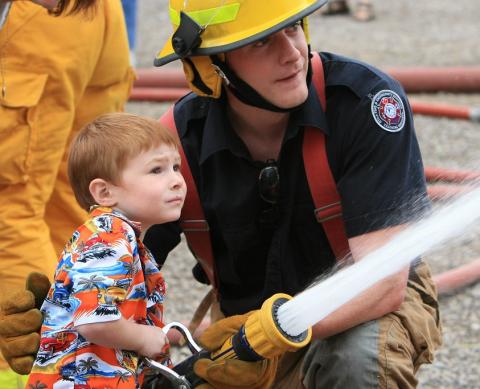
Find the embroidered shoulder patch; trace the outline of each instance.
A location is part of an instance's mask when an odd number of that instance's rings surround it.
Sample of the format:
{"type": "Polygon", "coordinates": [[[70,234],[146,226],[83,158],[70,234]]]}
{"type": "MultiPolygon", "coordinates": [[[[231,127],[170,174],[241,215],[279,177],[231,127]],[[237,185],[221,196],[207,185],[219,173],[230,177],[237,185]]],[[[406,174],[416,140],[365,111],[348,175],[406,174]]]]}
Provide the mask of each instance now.
{"type": "Polygon", "coordinates": [[[391,90],[381,90],[373,97],[371,105],[371,112],[376,123],[383,129],[389,132],[398,132],[402,130],[405,124],[405,111],[403,103],[399,95],[391,90]]]}

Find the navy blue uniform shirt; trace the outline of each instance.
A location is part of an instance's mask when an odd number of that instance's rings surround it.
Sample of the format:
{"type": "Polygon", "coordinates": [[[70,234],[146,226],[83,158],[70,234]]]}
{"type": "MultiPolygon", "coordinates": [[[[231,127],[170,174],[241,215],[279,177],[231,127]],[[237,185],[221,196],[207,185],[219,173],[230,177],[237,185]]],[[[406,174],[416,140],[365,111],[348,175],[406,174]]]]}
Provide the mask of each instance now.
{"type": "MultiPolygon", "coordinates": [[[[331,267],[335,259],[321,225],[316,222],[313,211],[314,207],[304,169],[302,150],[304,126],[314,126],[325,133],[328,160],[341,198],[344,220],[348,237],[352,237],[409,221],[414,217],[413,205],[417,214],[428,208],[422,162],[414,130],[411,111],[404,92],[398,82],[371,66],[343,57],[328,53],[321,53],[325,76],[327,105],[325,114],[312,84],[309,89],[309,94],[305,104],[291,115],[277,163],[280,177],[280,199],[277,207],[262,200],[259,194],[259,173],[267,161],[253,161],[245,145],[233,130],[227,115],[225,97],[218,100],[189,94],[176,104],[174,114],[181,141],[197,186],[210,229],[220,285],[219,289],[221,309],[228,316],[259,308],[265,299],[278,292],[294,295],[311,283],[314,278],[331,267]]],[[[160,262],[178,242],[178,226],[166,225],[152,227],[144,240],[160,262]]],[[[203,277],[197,268],[194,272],[199,279],[203,277]]]]}

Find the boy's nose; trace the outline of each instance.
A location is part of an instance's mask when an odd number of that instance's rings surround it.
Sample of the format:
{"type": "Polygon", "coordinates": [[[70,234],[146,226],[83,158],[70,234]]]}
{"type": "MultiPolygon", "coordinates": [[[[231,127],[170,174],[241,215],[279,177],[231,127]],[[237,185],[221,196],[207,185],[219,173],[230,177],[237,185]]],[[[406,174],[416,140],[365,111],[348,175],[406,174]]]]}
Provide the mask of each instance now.
{"type": "Polygon", "coordinates": [[[176,189],[180,189],[187,185],[186,184],[182,174],[179,172],[175,172],[173,173],[172,182],[172,188],[176,189]]]}

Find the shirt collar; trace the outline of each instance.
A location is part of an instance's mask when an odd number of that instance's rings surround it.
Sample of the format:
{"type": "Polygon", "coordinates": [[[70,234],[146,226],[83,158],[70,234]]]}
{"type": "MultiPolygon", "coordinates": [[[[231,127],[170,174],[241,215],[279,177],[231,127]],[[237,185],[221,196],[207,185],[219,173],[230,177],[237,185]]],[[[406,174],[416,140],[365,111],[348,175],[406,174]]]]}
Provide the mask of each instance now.
{"type": "Polygon", "coordinates": [[[204,163],[211,155],[223,150],[229,150],[234,154],[240,157],[248,158],[249,153],[245,146],[238,136],[233,130],[229,122],[227,115],[227,100],[223,92],[221,99],[210,99],[209,109],[205,120],[200,160],[200,164],[204,163]]]}
{"type": "MultiPolygon", "coordinates": [[[[228,121],[227,115],[226,98],[224,97],[218,99],[210,99],[209,108],[205,121],[200,159],[200,164],[202,164],[212,155],[223,150],[229,150],[234,154],[241,157],[248,158],[249,152],[231,127],[228,121]]],[[[297,110],[291,114],[284,142],[296,136],[300,127],[314,127],[322,130],[325,134],[329,134],[326,117],[321,105],[320,101],[312,82],[305,103],[297,110]]]]}
{"type": "Polygon", "coordinates": [[[305,127],[314,127],[319,129],[327,135],[329,134],[329,131],[325,113],[321,105],[320,101],[312,81],[309,87],[307,100],[305,102],[299,109],[291,114],[284,142],[296,136],[300,128],[305,127]]]}
{"type": "Polygon", "coordinates": [[[128,223],[134,230],[137,237],[139,237],[142,231],[141,224],[140,222],[131,221],[131,220],[127,218],[124,214],[119,211],[109,207],[104,207],[97,205],[95,205],[90,208],[89,215],[91,218],[100,216],[105,215],[112,215],[121,219],[128,223]]]}

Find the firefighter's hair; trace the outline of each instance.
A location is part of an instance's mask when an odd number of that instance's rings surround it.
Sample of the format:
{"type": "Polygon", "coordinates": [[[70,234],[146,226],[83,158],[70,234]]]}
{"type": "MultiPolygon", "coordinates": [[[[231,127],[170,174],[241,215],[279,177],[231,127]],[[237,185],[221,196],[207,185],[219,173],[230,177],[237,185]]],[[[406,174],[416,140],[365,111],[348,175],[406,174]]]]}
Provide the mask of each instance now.
{"type": "MultiPolygon", "coordinates": [[[[94,11],[99,2],[98,0],[59,0],[56,6],[50,13],[53,15],[58,16],[62,14],[66,14],[70,15],[82,12],[85,13],[89,13],[90,11],[94,11]]],[[[105,0],[103,1],[109,1],[105,0]]]]}
{"type": "Polygon", "coordinates": [[[70,146],[68,162],[68,175],[75,197],[82,208],[88,211],[95,201],[90,192],[89,187],[91,181],[96,178],[101,178],[114,184],[118,184],[122,172],[128,161],[140,153],[164,144],[179,148],[179,141],[171,131],[155,120],[148,118],[126,113],[111,113],[100,116],[82,128],[73,140],[70,146]]]}

